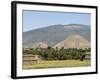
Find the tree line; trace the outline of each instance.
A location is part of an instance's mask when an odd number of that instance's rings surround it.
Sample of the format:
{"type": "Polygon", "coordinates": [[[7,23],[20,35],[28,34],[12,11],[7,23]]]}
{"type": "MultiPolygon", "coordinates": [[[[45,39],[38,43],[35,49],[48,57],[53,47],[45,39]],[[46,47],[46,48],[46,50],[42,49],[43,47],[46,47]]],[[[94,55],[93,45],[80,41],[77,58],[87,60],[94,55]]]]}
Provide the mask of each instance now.
{"type": "Polygon", "coordinates": [[[37,49],[31,48],[27,50],[28,49],[24,50],[23,48],[23,54],[28,54],[39,55],[42,60],[71,60],[75,59],[75,60],[83,58],[81,57],[84,56],[86,52],[90,52],[92,50],[90,48],[86,49],[88,48],[84,49],[80,49],[74,48],[63,49],[65,48],[63,47],[59,49],[56,47],[55,49],[49,46],[47,47],[49,48],[35,48],[37,49]]]}

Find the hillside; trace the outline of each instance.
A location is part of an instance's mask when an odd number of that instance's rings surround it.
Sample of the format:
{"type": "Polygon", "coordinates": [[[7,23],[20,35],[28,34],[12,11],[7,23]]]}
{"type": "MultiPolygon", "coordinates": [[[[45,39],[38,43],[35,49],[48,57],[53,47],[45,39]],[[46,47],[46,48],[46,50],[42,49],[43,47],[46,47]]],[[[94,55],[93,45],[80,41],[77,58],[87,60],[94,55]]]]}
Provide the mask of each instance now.
{"type": "MultiPolygon", "coordinates": [[[[23,32],[23,46],[24,48],[28,47],[26,48],[31,47],[33,47],[33,45],[41,42],[46,45],[54,47],[52,46],[54,46],[60,43],[64,40],[65,40],[71,36],[75,34],[80,35],[84,41],[82,42],[89,42],[90,44],[90,26],[86,25],[78,24],[70,24],[66,25],[59,24],[55,25],[46,26],[43,28],[32,30],[25,32],[23,32]]],[[[68,39],[69,42],[71,39],[68,39]]]]}

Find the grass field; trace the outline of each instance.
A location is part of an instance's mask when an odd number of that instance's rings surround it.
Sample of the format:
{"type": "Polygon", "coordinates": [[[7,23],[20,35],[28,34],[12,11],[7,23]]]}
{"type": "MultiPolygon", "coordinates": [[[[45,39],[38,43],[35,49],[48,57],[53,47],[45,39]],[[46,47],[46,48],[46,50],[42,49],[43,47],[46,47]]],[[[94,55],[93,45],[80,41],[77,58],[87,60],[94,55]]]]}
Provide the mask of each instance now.
{"type": "Polygon", "coordinates": [[[38,63],[30,64],[23,64],[22,68],[25,69],[37,69],[50,68],[57,68],[70,67],[77,67],[90,66],[91,64],[90,60],[86,60],[82,61],[78,60],[59,60],[55,61],[39,61],[38,63]]]}

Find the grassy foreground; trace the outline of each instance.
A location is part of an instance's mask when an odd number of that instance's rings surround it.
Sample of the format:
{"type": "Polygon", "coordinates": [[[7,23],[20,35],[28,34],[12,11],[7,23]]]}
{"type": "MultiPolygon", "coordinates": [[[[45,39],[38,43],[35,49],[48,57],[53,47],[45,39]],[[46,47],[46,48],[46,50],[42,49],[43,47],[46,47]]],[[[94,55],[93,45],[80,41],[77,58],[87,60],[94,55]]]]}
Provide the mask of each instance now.
{"type": "Polygon", "coordinates": [[[26,64],[28,65],[23,64],[22,68],[23,66],[23,69],[37,69],[50,68],[56,68],[69,67],[79,67],[90,66],[91,64],[92,63],[88,60],[81,61],[79,60],[59,60],[55,61],[39,61],[38,63],[32,64],[26,64]]]}

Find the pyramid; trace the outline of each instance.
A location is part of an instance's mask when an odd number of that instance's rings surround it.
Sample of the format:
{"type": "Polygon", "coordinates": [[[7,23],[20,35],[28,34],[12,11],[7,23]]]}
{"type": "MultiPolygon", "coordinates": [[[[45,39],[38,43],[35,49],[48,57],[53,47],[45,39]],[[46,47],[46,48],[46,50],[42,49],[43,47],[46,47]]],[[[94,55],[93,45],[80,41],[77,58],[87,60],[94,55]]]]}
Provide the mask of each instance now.
{"type": "Polygon", "coordinates": [[[83,37],[77,34],[73,34],[75,35],[71,35],[69,36],[64,40],[58,43],[54,46],[54,48],[57,47],[59,48],[64,47],[65,49],[70,48],[90,48],[90,42],[83,37]]]}
{"type": "Polygon", "coordinates": [[[48,46],[48,45],[42,42],[36,42],[38,43],[34,43],[31,47],[32,48],[47,48],[48,46]]]}

